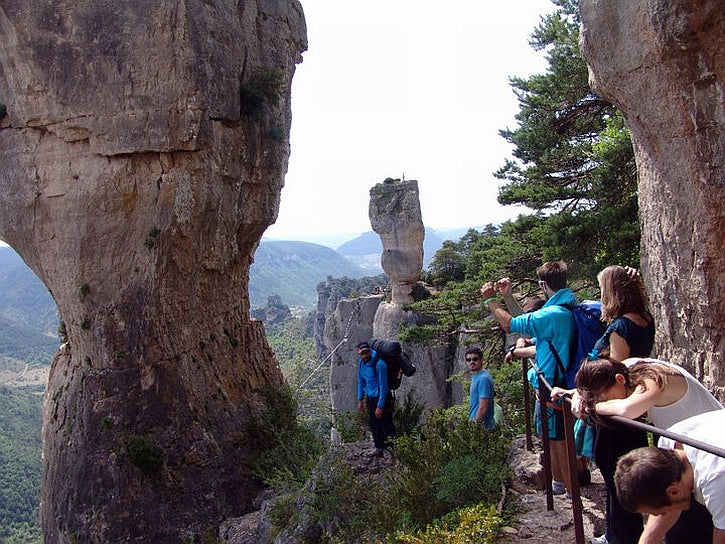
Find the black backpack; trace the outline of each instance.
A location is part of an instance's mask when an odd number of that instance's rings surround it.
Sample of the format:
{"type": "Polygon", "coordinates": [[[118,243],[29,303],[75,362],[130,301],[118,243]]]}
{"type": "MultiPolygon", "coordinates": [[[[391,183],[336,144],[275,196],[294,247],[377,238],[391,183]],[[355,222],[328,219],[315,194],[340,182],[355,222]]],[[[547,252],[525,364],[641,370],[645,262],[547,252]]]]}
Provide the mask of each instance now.
{"type": "Polygon", "coordinates": [[[389,389],[392,391],[398,389],[402,382],[402,375],[409,377],[416,373],[416,368],[411,361],[409,356],[402,350],[401,344],[397,341],[388,341],[372,338],[369,342],[370,346],[377,354],[378,358],[386,362],[389,389]]]}

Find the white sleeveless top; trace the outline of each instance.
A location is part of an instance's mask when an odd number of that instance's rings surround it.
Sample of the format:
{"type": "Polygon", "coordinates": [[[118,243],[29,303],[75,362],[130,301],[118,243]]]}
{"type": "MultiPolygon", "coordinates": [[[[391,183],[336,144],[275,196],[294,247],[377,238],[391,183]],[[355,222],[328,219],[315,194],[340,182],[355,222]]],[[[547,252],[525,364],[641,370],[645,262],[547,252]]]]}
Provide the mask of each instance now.
{"type": "Polygon", "coordinates": [[[667,429],[676,423],[693,416],[703,413],[723,409],[719,401],[693,376],[684,368],[679,365],[660,360],[647,358],[629,358],[622,361],[628,368],[640,361],[659,364],[672,368],[684,376],[687,384],[687,391],[680,399],[666,406],[651,407],[647,413],[647,417],[654,426],[663,429],[667,429]]]}

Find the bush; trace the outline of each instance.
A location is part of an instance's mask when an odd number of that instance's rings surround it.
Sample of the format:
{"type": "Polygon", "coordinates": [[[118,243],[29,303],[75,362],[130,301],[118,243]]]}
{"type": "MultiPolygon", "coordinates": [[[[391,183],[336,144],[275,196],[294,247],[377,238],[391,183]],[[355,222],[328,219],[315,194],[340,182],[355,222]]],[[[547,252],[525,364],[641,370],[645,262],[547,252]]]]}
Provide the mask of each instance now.
{"type": "Polygon", "coordinates": [[[252,470],[254,475],[266,485],[278,491],[286,491],[299,488],[309,476],[323,449],[321,441],[315,437],[311,430],[297,421],[297,404],[289,387],[285,386],[279,389],[265,388],[259,390],[265,400],[265,409],[260,420],[256,424],[256,434],[260,437],[258,450],[259,454],[253,463],[252,470]]]}
{"type": "Polygon", "coordinates": [[[153,474],[159,471],[163,465],[164,461],[163,452],[160,448],[149,443],[145,438],[136,436],[132,438],[128,444],[126,450],[132,464],[141,470],[144,474],[149,475],[153,474]]]}
{"type": "Polygon", "coordinates": [[[250,116],[259,113],[265,104],[275,105],[281,96],[283,83],[283,75],[279,70],[267,67],[256,67],[250,78],[241,85],[240,90],[240,111],[242,116],[250,116]]]}
{"type": "Polygon", "coordinates": [[[488,506],[483,503],[460,509],[449,514],[429,526],[423,531],[419,531],[414,534],[397,533],[391,541],[395,543],[420,544],[468,544],[473,542],[484,544],[493,544],[504,522],[493,506],[488,506]]]}
{"type": "Polygon", "coordinates": [[[391,493],[396,499],[399,510],[406,512],[402,517],[408,518],[416,527],[424,526],[454,508],[474,504],[482,497],[488,497],[493,503],[500,499],[502,484],[508,473],[505,461],[508,443],[501,429],[488,430],[467,420],[465,409],[460,405],[449,409],[436,412],[429,418],[420,437],[400,437],[395,443],[396,454],[404,468],[396,473],[391,493]]]}

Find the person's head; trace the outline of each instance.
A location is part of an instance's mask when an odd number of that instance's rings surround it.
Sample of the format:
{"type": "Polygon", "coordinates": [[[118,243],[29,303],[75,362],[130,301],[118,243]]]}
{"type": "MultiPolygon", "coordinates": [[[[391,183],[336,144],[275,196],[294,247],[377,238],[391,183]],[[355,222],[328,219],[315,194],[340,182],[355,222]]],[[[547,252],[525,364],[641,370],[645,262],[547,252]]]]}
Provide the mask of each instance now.
{"type": "Polygon", "coordinates": [[[643,447],[631,451],[618,459],[614,479],[618,499],[625,509],[634,512],[662,515],[670,511],[688,509],[691,490],[691,485],[686,485],[683,480],[686,468],[686,459],[675,450],[652,447],[643,447]]]}
{"type": "Polygon", "coordinates": [[[567,284],[568,274],[567,264],[563,261],[549,261],[542,264],[536,271],[540,286],[547,298],[561,289],[565,288],[567,284]]]}
{"type": "Polygon", "coordinates": [[[645,380],[650,378],[660,390],[666,386],[667,376],[656,363],[645,360],[640,360],[629,366],[609,358],[601,357],[594,359],[584,359],[575,377],[575,385],[584,404],[584,409],[596,422],[607,426],[607,422],[597,415],[594,408],[597,403],[609,400],[627,398],[635,387],[646,387],[645,380]]]}
{"type": "Polygon", "coordinates": [[[648,310],[648,301],[643,282],[638,274],[630,274],[623,266],[614,265],[605,268],[597,276],[601,292],[602,314],[602,319],[608,322],[627,313],[645,314],[648,310]]]}
{"type": "Polygon", "coordinates": [[[356,350],[358,354],[363,361],[368,361],[372,355],[372,351],[370,345],[366,342],[361,342],[356,346],[356,350]]]}
{"type": "Polygon", "coordinates": [[[470,371],[475,372],[482,370],[483,360],[483,354],[480,348],[475,347],[473,348],[469,348],[465,353],[465,361],[467,364],[470,371]]]}
{"type": "Polygon", "coordinates": [[[608,400],[627,397],[630,384],[628,368],[623,363],[604,358],[591,359],[585,359],[576,374],[575,379],[575,385],[584,404],[585,410],[597,422],[597,418],[594,408],[597,402],[603,402],[608,400]]]}

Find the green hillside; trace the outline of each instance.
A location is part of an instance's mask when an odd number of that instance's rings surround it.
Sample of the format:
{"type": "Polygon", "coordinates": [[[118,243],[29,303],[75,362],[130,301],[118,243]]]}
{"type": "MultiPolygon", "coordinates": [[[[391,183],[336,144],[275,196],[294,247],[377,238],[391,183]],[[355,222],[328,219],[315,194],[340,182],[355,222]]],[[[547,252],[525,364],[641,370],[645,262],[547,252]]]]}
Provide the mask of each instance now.
{"type": "Polygon", "coordinates": [[[56,305],[47,288],[27,266],[17,253],[9,247],[0,247],[0,369],[27,364],[32,367],[48,365],[60,342],[57,335],[59,320],[56,305]]]}
{"type": "Polygon", "coordinates": [[[267,298],[271,295],[279,295],[287,306],[312,307],[317,303],[317,284],[324,281],[328,276],[339,277],[345,276],[355,278],[365,276],[366,272],[332,249],[325,246],[297,241],[262,241],[258,247],[250,271],[250,280],[249,291],[251,308],[266,306],[267,298]]]}

